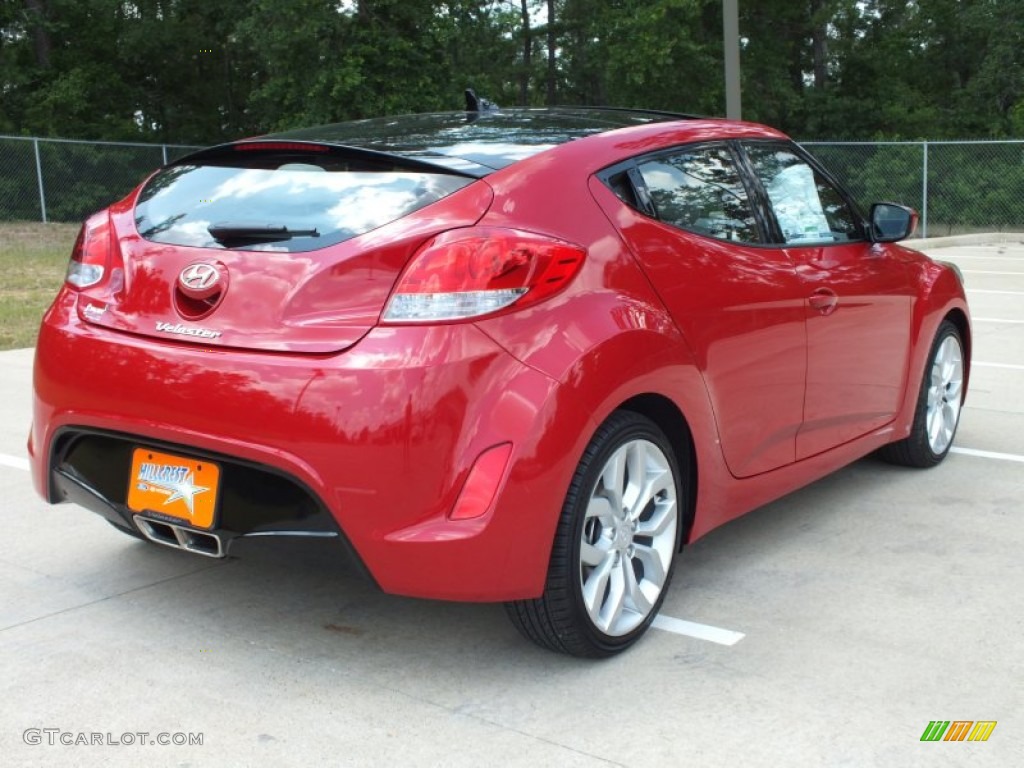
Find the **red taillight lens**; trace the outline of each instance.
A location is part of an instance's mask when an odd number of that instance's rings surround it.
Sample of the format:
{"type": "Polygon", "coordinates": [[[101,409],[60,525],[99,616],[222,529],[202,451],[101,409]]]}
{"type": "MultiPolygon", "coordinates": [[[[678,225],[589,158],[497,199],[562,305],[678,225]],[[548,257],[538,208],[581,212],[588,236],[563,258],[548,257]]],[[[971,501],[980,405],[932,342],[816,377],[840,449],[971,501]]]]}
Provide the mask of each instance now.
{"type": "Polygon", "coordinates": [[[427,243],[413,258],[386,307],[382,319],[387,322],[426,322],[472,318],[496,312],[515,305],[517,309],[544,299],[564,288],[580,269],[586,253],[583,248],[557,239],[517,230],[482,227],[456,230],[439,235],[427,243]]]}
{"type": "Polygon", "coordinates": [[[65,280],[70,287],[80,290],[97,284],[102,280],[109,266],[111,245],[111,227],[108,213],[104,211],[94,215],[85,221],[78,235],[72,253],[65,280]]]}
{"type": "Polygon", "coordinates": [[[326,153],[330,151],[328,146],[296,142],[264,141],[243,143],[234,145],[233,149],[236,151],[269,151],[292,152],[305,152],[326,153]]]}

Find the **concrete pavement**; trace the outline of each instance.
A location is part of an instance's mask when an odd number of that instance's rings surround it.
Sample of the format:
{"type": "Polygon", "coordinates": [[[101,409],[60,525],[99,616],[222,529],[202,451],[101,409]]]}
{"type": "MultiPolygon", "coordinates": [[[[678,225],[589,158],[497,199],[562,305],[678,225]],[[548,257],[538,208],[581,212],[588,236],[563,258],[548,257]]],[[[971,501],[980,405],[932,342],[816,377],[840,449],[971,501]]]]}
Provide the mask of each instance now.
{"type": "Polygon", "coordinates": [[[0,671],[0,760],[4,765],[123,766],[603,766],[1024,766],[1024,398],[1024,243],[1011,241],[953,245],[933,252],[964,269],[976,322],[976,365],[958,439],[956,453],[934,471],[905,470],[867,459],[710,534],[684,552],[662,614],[744,633],[742,641],[727,646],[665,631],[653,631],[633,650],[607,662],[583,662],[538,650],[519,638],[498,606],[449,604],[384,596],[336,565],[330,544],[267,542],[237,560],[215,561],[132,540],[77,506],[46,506],[33,494],[22,460],[29,421],[31,349],[0,353],[0,671]],[[920,742],[932,720],[997,720],[988,742],[920,742]],[[186,744],[153,744],[163,732],[186,744]]]}

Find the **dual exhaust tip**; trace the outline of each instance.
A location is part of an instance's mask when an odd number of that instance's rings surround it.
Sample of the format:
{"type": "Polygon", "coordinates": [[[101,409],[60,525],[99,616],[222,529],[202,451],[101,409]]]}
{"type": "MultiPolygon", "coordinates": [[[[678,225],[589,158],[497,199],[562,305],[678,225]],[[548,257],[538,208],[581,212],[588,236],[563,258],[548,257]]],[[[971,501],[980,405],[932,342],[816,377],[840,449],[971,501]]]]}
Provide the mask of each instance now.
{"type": "Polygon", "coordinates": [[[214,558],[224,558],[226,554],[226,547],[224,541],[215,534],[198,531],[170,523],[136,515],[134,521],[139,531],[148,539],[156,543],[214,558]]]}

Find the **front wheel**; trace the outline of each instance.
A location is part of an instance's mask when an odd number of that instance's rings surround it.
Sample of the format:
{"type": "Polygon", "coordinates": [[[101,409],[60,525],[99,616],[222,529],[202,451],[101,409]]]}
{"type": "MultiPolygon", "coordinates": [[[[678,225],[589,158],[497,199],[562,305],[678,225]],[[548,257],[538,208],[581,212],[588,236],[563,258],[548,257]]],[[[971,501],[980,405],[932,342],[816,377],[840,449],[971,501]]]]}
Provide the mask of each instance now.
{"type": "Polygon", "coordinates": [[[890,462],[907,466],[925,468],[934,466],[943,460],[951,447],[958,424],[964,393],[964,353],[960,332],[954,324],[945,319],[939,327],[926,365],[911,432],[907,438],[883,447],[879,452],[881,457],[890,462]]]}
{"type": "Polygon", "coordinates": [[[524,636],[545,648],[578,656],[606,657],[626,649],[645,633],[661,606],[672,575],[682,531],[685,484],[676,456],[664,434],[650,419],[632,412],[622,411],[614,414],[596,431],[577,468],[564,503],[555,538],[544,595],[537,599],[506,603],[509,617],[524,636]]]}

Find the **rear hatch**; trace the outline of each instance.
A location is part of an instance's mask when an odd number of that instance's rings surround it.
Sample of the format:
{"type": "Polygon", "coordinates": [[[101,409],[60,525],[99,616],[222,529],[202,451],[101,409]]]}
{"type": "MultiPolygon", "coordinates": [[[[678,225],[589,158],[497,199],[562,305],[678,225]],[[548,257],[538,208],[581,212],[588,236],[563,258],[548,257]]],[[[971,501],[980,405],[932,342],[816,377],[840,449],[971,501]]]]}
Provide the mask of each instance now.
{"type": "Polygon", "coordinates": [[[310,142],[258,140],[206,149],[157,172],[128,198],[112,207],[100,226],[109,226],[109,266],[104,281],[83,291],[78,313],[84,322],[173,342],[273,351],[328,354],[351,346],[376,324],[392,287],[409,258],[426,239],[444,230],[472,225],[484,214],[492,199],[489,185],[452,170],[382,153],[310,142]]]}

